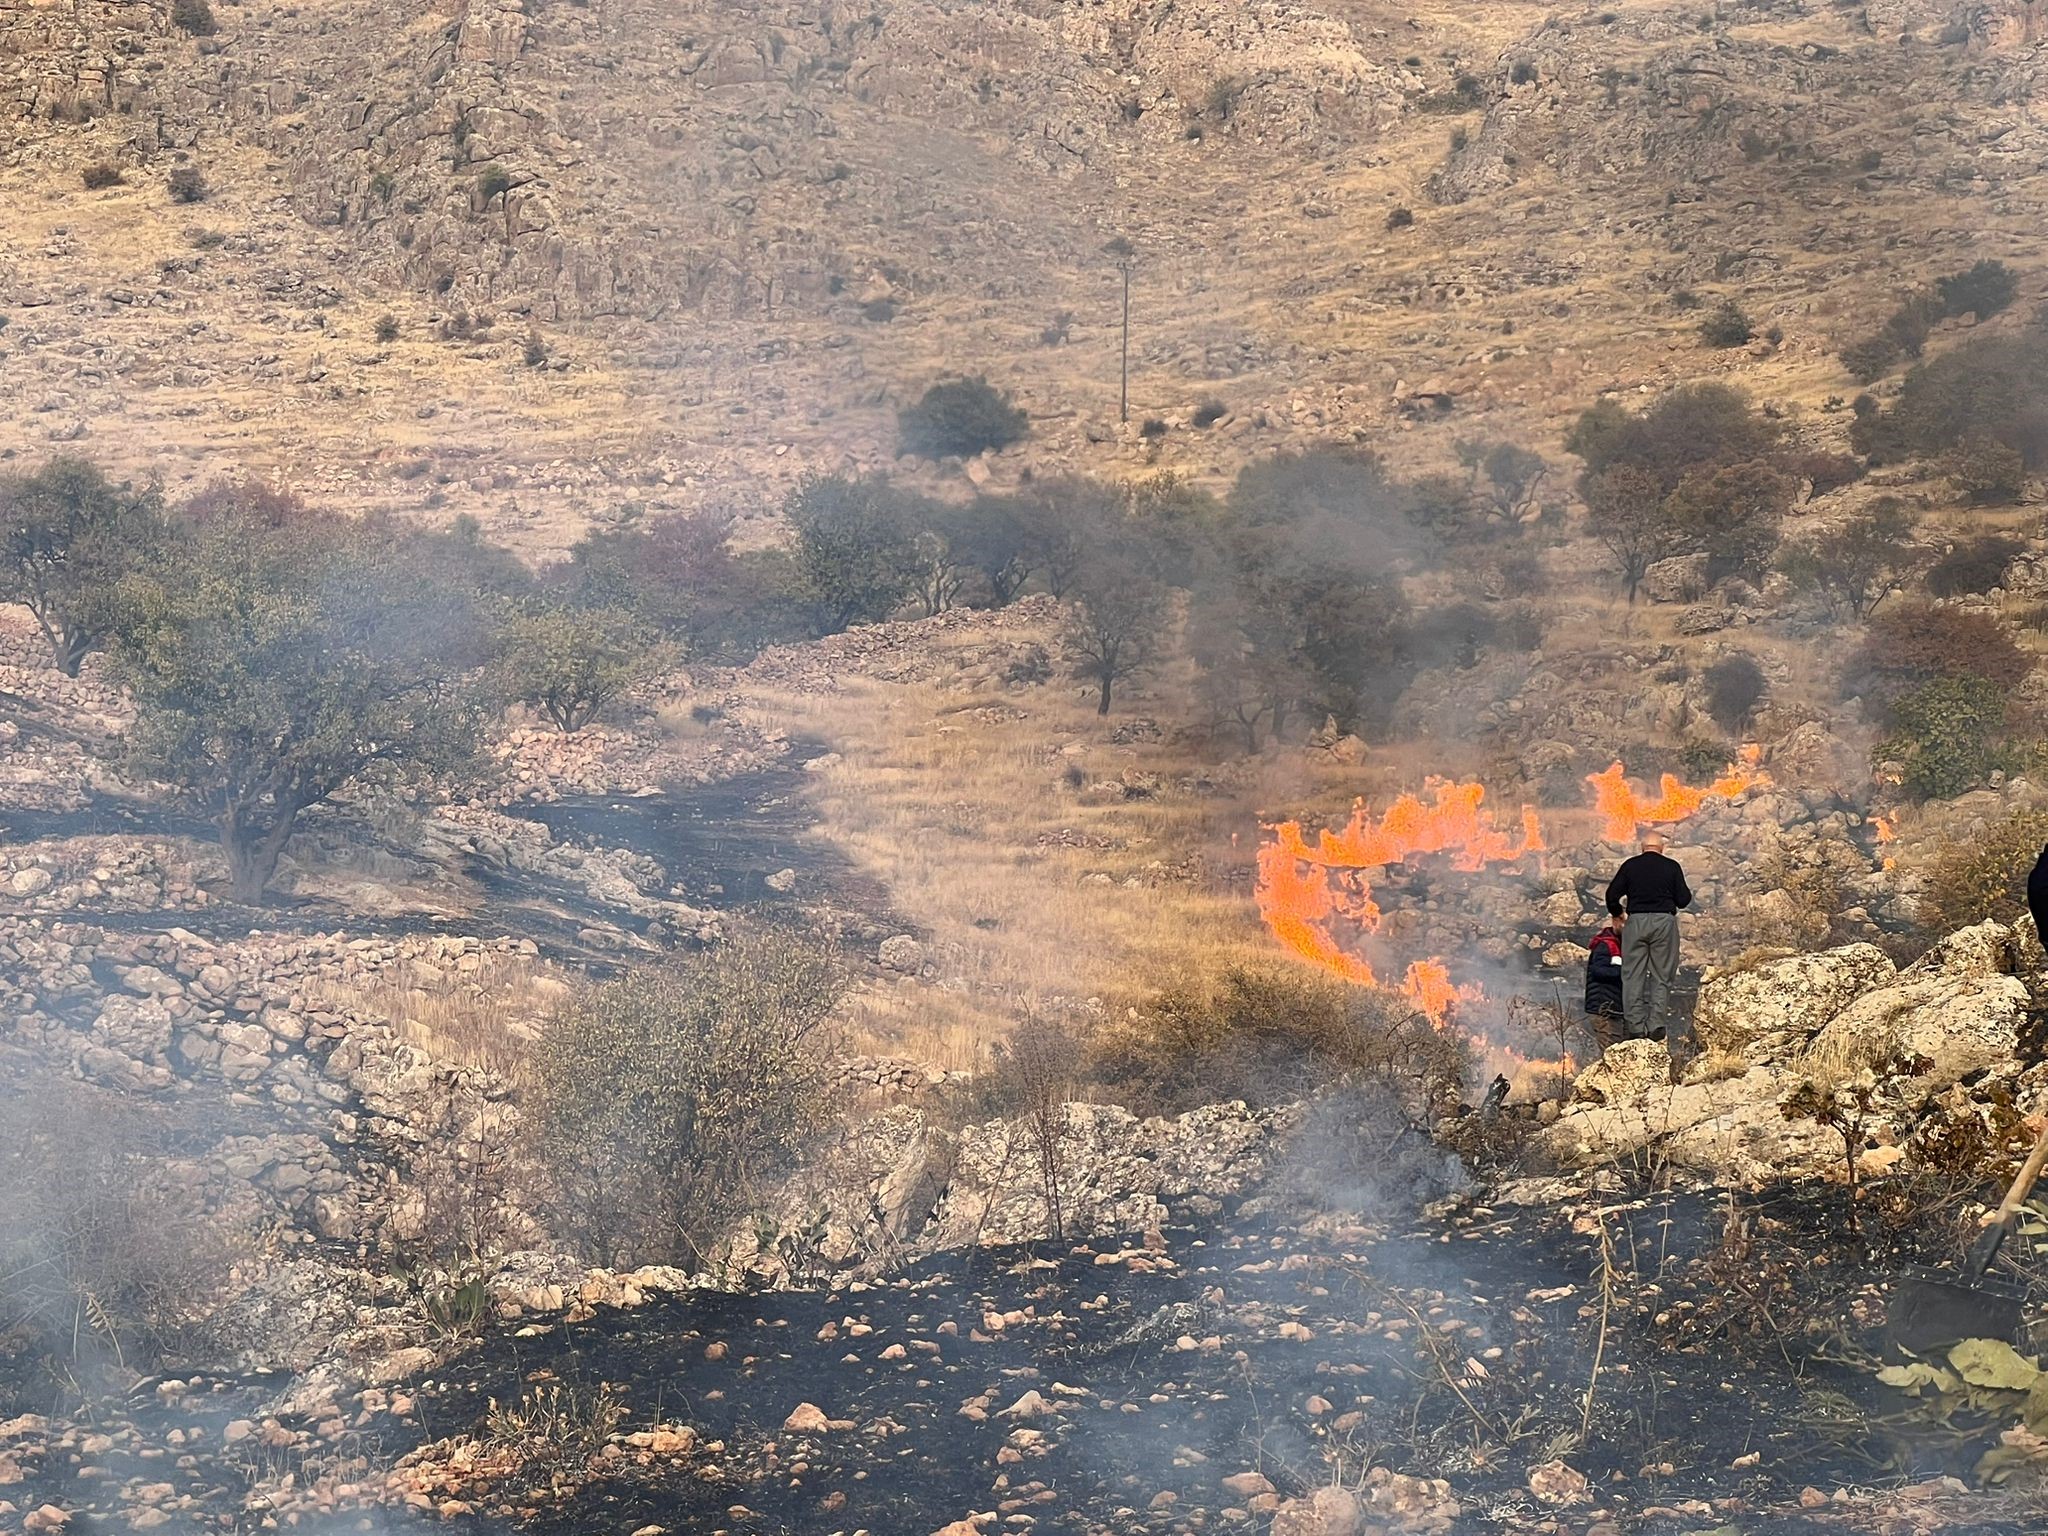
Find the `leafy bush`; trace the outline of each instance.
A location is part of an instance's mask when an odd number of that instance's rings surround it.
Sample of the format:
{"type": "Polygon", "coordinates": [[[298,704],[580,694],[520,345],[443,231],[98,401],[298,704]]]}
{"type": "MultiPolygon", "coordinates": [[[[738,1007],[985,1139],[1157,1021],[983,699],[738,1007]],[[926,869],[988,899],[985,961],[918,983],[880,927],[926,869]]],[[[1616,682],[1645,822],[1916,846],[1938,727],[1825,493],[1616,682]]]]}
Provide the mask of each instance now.
{"type": "Polygon", "coordinates": [[[1714,349],[1728,349],[1744,345],[1752,339],[1755,333],[1749,318],[1734,300],[1726,300],[1700,322],[1698,330],[1704,344],[1714,349]]]}
{"type": "Polygon", "coordinates": [[[1981,612],[1923,604],[1892,607],[1872,618],[1866,634],[1844,668],[1844,697],[1862,697],[1884,716],[1905,695],[1933,681],[1983,681],[2001,694],[2010,694],[2029,673],[2033,661],[1995,617],[1981,612]]]}
{"type": "Polygon", "coordinates": [[[11,1334],[18,1330],[63,1363],[51,1376],[96,1378],[101,1368],[133,1375],[167,1357],[217,1341],[219,1307],[247,1236],[207,1211],[200,1193],[163,1174],[175,1132],[148,1105],[34,1069],[0,1085],[0,1298],[11,1334]]]}
{"type": "Polygon", "coordinates": [[[931,385],[916,405],[905,408],[898,413],[900,452],[928,458],[967,457],[1008,446],[1028,435],[1028,415],[980,376],[931,385]]]}
{"type": "Polygon", "coordinates": [[[1920,898],[1920,925],[1927,931],[1944,934],[1988,919],[2010,922],[2026,912],[2026,879],[2048,839],[2048,811],[2019,811],[1967,839],[1948,844],[1925,871],[1925,887],[1920,898]]]}
{"type": "Polygon", "coordinates": [[[1921,562],[1920,551],[1910,541],[1914,526],[1908,508],[1895,497],[1874,500],[1868,509],[1788,547],[1780,556],[1779,567],[1797,588],[1818,593],[1830,613],[1865,619],[1913,577],[1921,562]]]}
{"type": "Polygon", "coordinates": [[[554,1232],[600,1263],[672,1261],[696,1267],[744,1214],[802,1159],[831,1117],[824,1035],[845,983],[825,951],[785,933],[757,933],[733,938],[665,969],[630,973],[573,1002],[548,1023],[534,1049],[531,1124],[533,1154],[544,1175],[543,1207],[554,1232]]]}
{"type": "Polygon", "coordinates": [[[1206,429],[1214,425],[1228,413],[1228,406],[1222,401],[1214,397],[1207,397],[1196,406],[1191,418],[1192,424],[1199,429],[1206,429]]]}
{"type": "Polygon", "coordinates": [[[157,488],[114,484],[93,462],[59,455],[33,471],[0,477],[0,599],[26,606],[50,647],[53,664],[66,676],[76,676],[85,656],[106,642],[123,619],[123,583],[158,555],[166,540],[162,498],[157,488]]]}
{"type": "Polygon", "coordinates": [[[2018,449],[1986,433],[1970,433],[1939,460],[1940,469],[1970,501],[1980,504],[2008,502],[2017,498],[2026,486],[2026,460],[2018,449]]]}
{"type": "Polygon", "coordinates": [[[494,671],[505,697],[536,707],[564,734],[580,730],[635,683],[669,660],[669,654],[633,615],[622,610],[556,608],[516,615],[505,623],[499,635],[494,671]]]}
{"type": "Polygon", "coordinates": [[[1968,443],[1991,439],[2018,453],[2030,469],[2048,463],[2048,408],[2041,403],[2037,382],[2048,372],[2048,331],[2037,329],[2015,336],[1978,336],[1909,370],[1896,400],[1888,408],[1860,396],[1851,430],[1852,445],[1876,464],[1896,463],[1916,457],[1934,458],[1968,443]]]}
{"type": "Polygon", "coordinates": [[[1346,986],[1300,972],[1262,971],[1233,966],[1210,984],[1187,983],[1170,989],[1098,1038],[1091,1053],[1089,1075],[1140,1113],[1172,1113],[1222,1099],[1244,1098],[1257,1105],[1296,1101],[1346,1074],[1411,1087],[1420,1095],[1460,1082],[1465,1060],[1456,1036],[1438,1029],[1398,994],[1346,986]]]}
{"type": "Polygon", "coordinates": [[[1944,678],[1924,684],[1897,700],[1891,710],[1897,730],[1876,748],[1875,760],[1898,764],[1902,789],[1914,800],[1949,798],[1983,784],[1995,770],[2011,766],[2014,760],[2003,741],[2007,710],[2005,691],[1981,678],[1944,678]]]}
{"type": "Polygon", "coordinates": [[[1950,317],[1973,313],[1980,320],[1995,314],[2009,306],[2016,293],[2016,278],[2010,269],[1997,260],[1983,259],[1964,271],[1938,279],[1936,287],[1943,308],[1950,317]]]}
{"type": "Polygon", "coordinates": [[[125,176],[119,167],[109,162],[96,162],[85,167],[81,174],[82,184],[86,190],[99,190],[125,184],[125,176]]]}
{"type": "Polygon", "coordinates": [[[387,344],[396,341],[400,333],[400,322],[394,314],[388,313],[380,316],[374,323],[373,334],[378,342],[387,344]]]}
{"type": "Polygon", "coordinates": [[[2001,585],[2005,570],[2026,548],[2025,542],[2015,538],[1993,535],[1961,543],[1939,559],[1926,573],[1923,585],[1936,597],[1948,598],[1985,593],[2001,585]]]}
{"type": "Polygon", "coordinates": [[[1709,716],[1728,733],[1739,734],[1768,692],[1768,681],[1756,659],[1748,653],[1732,652],[1709,666],[1702,675],[1707,689],[1709,716]]]}
{"type": "Polygon", "coordinates": [[[207,0],[173,0],[171,19],[174,25],[194,36],[213,36],[217,31],[217,23],[207,0]]]}
{"type": "Polygon", "coordinates": [[[173,169],[168,176],[166,184],[169,197],[175,204],[195,204],[202,201],[207,197],[209,189],[200,170],[193,166],[181,166],[173,169]]]}
{"type": "Polygon", "coordinates": [[[1688,471],[1706,465],[1723,465],[1760,459],[1775,453],[1779,432],[1778,425],[1754,410],[1746,396],[1737,389],[1711,383],[1680,387],[1639,413],[1631,413],[1615,399],[1605,399],[1581,414],[1565,446],[1585,461],[1587,482],[1611,468],[1624,467],[1641,471],[1652,479],[1661,495],[1669,495],[1688,471]]]}
{"type": "Polygon", "coordinates": [[[478,174],[475,184],[477,197],[480,203],[486,204],[512,190],[513,182],[510,173],[501,165],[491,164],[478,174]]]}
{"type": "Polygon", "coordinates": [[[807,477],[791,495],[784,508],[796,535],[795,561],[798,578],[815,609],[818,628],[832,634],[855,624],[885,620],[909,599],[927,565],[918,537],[925,530],[910,513],[920,504],[902,497],[878,477],[855,480],[837,477],[807,477]]]}
{"type": "Polygon", "coordinates": [[[1413,211],[1406,207],[1396,207],[1388,213],[1385,223],[1388,230],[1393,230],[1411,227],[1416,223],[1413,211]]]}
{"type": "Polygon", "coordinates": [[[1793,488],[1789,479],[1763,460],[1717,466],[1704,466],[1688,471],[1665,502],[1670,519],[1685,533],[1691,547],[1708,553],[1710,579],[1718,580],[1730,574],[1760,575],[1768,566],[1778,545],[1780,522],[1792,503],[1793,488]]]}
{"type": "Polygon", "coordinates": [[[1844,346],[1840,353],[1840,358],[1849,374],[1860,383],[1870,383],[1880,378],[1888,371],[1899,355],[1897,344],[1890,338],[1881,333],[1844,346]]]}
{"type": "Polygon", "coordinates": [[[1788,475],[1808,483],[1812,497],[1820,497],[1859,481],[1865,473],[1862,463],[1851,455],[1814,450],[1785,453],[1778,460],[1779,467],[1788,475]]]}

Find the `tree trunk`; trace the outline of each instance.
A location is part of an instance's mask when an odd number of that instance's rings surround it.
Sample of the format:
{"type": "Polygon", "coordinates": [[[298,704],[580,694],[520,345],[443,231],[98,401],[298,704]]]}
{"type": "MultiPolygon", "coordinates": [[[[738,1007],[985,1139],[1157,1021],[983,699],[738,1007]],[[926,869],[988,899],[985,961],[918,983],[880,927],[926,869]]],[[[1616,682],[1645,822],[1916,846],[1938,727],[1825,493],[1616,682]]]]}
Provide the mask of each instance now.
{"type": "Polygon", "coordinates": [[[64,629],[57,632],[53,638],[53,662],[61,674],[67,677],[78,677],[83,659],[92,647],[90,637],[73,630],[64,629]]]}
{"type": "Polygon", "coordinates": [[[231,899],[242,905],[261,905],[295,824],[297,810],[279,811],[278,820],[268,828],[249,827],[229,816],[221,822],[221,842],[229,864],[231,899]]]}
{"type": "Polygon", "coordinates": [[[1099,696],[1097,716],[1107,716],[1110,712],[1114,673],[1111,668],[1105,667],[1098,671],[1099,696]]]}

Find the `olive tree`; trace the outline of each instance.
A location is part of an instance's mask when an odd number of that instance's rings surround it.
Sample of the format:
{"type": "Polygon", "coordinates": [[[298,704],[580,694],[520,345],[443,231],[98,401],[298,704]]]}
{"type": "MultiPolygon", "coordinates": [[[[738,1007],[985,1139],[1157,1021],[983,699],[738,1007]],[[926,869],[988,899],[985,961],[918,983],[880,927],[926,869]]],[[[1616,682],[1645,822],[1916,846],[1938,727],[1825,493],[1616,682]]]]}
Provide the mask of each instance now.
{"type": "Polygon", "coordinates": [[[228,861],[232,898],[250,904],[262,899],[301,814],[354,784],[446,773],[464,763],[482,716],[475,673],[483,658],[473,611],[411,558],[408,536],[390,526],[300,509],[288,518],[271,517],[252,499],[213,504],[202,518],[187,519],[166,557],[133,579],[111,650],[137,710],[125,747],[132,770],[169,786],[214,823],[228,861]]]}
{"type": "Polygon", "coordinates": [[[1097,693],[1097,714],[1109,714],[1115,685],[1150,666],[1162,639],[1168,615],[1168,594],[1140,540],[1125,535],[1107,543],[1093,554],[1070,592],[1064,642],[1073,672],[1092,683],[1097,693]]]}
{"type": "Polygon", "coordinates": [[[667,663],[673,652],[631,613],[622,609],[549,606],[513,615],[500,627],[493,667],[503,696],[539,709],[564,735],[580,730],[629,688],[667,663]]]}
{"type": "Polygon", "coordinates": [[[122,582],[150,558],[162,535],[162,497],[156,486],[115,485],[97,466],[81,458],[60,455],[32,472],[0,478],[0,599],[16,601],[29,609],[50,646],[54,665],[66,676],[76,676],[84,657],[104,642],[118,614],[122,582]]]}

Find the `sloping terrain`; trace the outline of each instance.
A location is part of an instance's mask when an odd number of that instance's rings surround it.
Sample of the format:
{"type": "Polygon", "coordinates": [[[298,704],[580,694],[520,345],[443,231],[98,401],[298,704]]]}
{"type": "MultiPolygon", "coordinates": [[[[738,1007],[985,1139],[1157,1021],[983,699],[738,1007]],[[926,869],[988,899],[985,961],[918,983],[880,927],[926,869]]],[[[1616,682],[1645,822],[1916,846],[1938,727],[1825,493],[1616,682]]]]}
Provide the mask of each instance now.
{"type": "Polygon", "coordinates": [[[156,4],[0,9],[0,110],[15,132],[0,178],[5,420],[21,446],[72,440],[136,465],[164,455],[181,484],[247,467],[344,500],[478,513],[499,535],[544,552],[621,503],[770,505],[799,472],[889,462],[893,407],[948,371],[986,372],[1032,411],[1036,435],[994,473],[1071,464],[1105,476],[1157,465],[1205,477],[1286,442],[1364,434],[1431,468],[1479,424],[1554,454],[1563,415],[1604,391],[1720,371],[1795,410],[1852,390],[1830,352],[1876,322],[1898,289],[1981,255],[2020,258],[2040,216],[2030,11],[1749,6],[1712,15],[1651,5],[1551,17],[1532,7],[835,5],[680,7],[562,3],[222,5],[213,35],[190,37],[156,4]],[[1134,243],[1133,410],[1183,427],[1150,444],[1117,431],[1117,237],[1134,243]],[[1737,295],[1783,342],[1705,355],[1673,294],[1737,295]],[[167,179],[195,166],[211,190],[200,203],[170,202],[167,179]],[[1211,395],[1230,413],[1205,434],[1184,422],[1211,395]],[[87,192],[82,173],[104,162],[127,182],[87,192]]]}

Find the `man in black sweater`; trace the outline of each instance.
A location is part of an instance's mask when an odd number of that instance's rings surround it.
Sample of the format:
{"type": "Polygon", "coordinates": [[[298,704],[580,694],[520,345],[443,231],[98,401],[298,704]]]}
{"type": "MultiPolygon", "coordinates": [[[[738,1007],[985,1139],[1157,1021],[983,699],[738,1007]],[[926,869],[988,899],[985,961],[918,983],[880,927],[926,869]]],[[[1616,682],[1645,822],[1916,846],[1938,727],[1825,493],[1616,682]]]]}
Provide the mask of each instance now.
{"type": "Polygon", "coordinates": [[[1655,829],[1642,836],[1640,853],[1623,862],[1606,891],[1608,912],[1622,922],[1623,1018],[1622,1039],[1662,1039],[1667,1035],[1672,991],[1679,965],[1678,911],[1691,906],[1692,896],[1680,864],[1665,855],[1666,836],[1655,829]]]}
{"type": "Polygon", "coordinates": [[[2037,936],[2044,946],[2048,946],[2048,845],[2044,845],[2042,852],[2030,874],[2026,886],[2027,904],[2036,926],[2037,936]]]}

